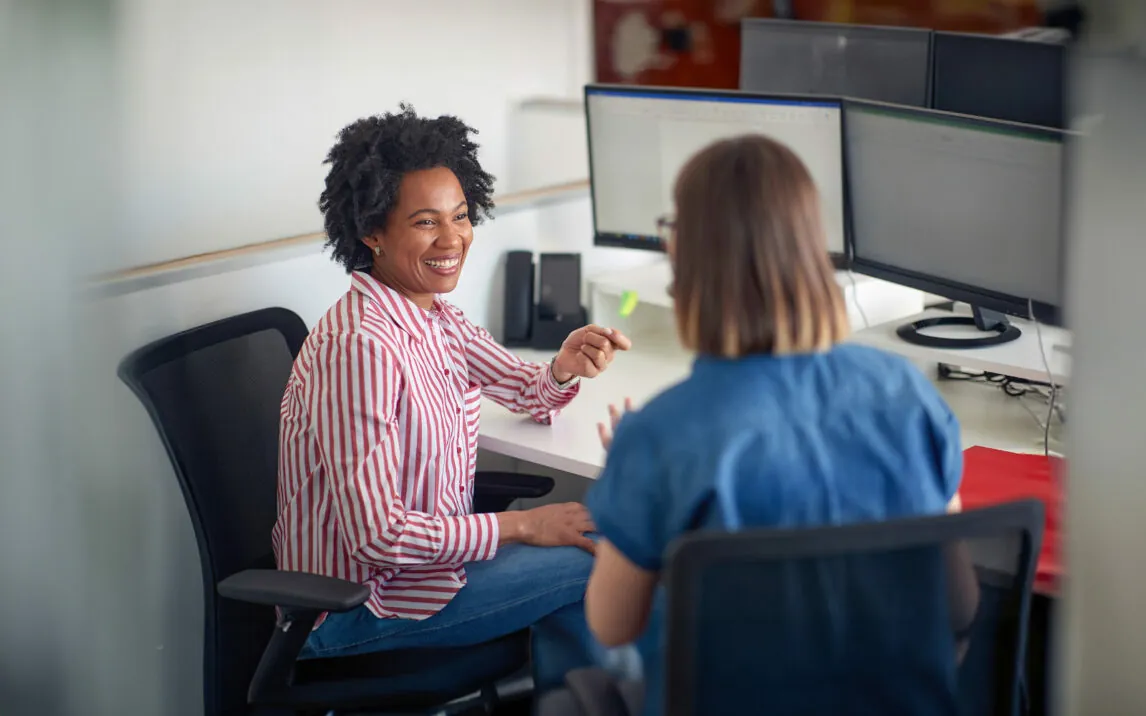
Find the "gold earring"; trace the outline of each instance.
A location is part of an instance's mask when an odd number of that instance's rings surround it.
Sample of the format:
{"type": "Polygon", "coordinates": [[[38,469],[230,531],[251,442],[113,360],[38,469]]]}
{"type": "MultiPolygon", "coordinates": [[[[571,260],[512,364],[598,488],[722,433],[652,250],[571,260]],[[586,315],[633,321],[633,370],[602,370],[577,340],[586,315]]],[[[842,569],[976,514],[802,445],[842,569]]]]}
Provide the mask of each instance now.
{"type": "Polygon", "coordinates": [[[373,251],[376,256],[382,256],[382,251],[381,247],[377,246],[373,246],[373,251]]]}

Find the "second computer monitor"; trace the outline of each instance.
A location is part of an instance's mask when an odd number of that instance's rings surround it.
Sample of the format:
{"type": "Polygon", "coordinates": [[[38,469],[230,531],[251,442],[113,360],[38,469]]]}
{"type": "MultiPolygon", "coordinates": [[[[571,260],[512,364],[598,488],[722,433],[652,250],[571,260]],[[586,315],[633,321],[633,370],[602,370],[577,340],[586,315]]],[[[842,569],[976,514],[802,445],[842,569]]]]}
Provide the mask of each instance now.
{"type": "Polygon", "coordinates": [[[865,26],[766,19],[750,19],[742,22],[740,88],[745,91],[843,96],[921,107],[928,106],[929,96],[931,32],[927,29],[865,26]]]}
{"type": "Polygon", "coordinates": [[[1033,40],[981,35],[935,32],[933,42],[933,107],[939,110],[1054,128],[1067,127],[1066,78],[1067,51],[1064,45],[1033,40]]]}
{"type": "Polygon", "coordinates": [[[844,214],[841,135],[841,108],[839,100],[753,95],[744,93],[589,85],[585,91],[596,245],[632,248],[659,249],[658,219],[674,212],[672,190],[678,172],[692,155],[716,141],[749,134],[769,136],[792,149],[807,167],[819,191],[828,251],[838,258],[844,256],[844,214]]]}
{"type": "Polygon", "coordinates": [[[1056,322],[1063,299],[1062,261],[1064,226],[1064,134],[1059,131],[918,109],[854,102],[845,102],[845,148],[850,206],[853,264],[858,271],[991,310],[1026,317],[1032,305],[1038,319],[1056,322]]]}

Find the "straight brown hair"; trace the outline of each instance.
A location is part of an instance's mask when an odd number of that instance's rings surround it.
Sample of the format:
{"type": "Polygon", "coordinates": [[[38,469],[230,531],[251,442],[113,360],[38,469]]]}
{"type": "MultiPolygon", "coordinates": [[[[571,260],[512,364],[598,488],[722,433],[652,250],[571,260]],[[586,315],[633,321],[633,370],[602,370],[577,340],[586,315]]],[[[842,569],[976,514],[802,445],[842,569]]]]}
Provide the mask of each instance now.
{"type": "Polygon", "coordinates": [[[693,156],[680,171],[674,188],[676,215],[670,249],[674,274],[673,290],[677,328],[684,347],[701,354],[729,358],[755,354],[784,354],[822,351],[845,339],[850,331],[845,305],[826,247],[818,193],[805,164],[785,145],[763,136],[750,135],[716,142],[693,156]]]}

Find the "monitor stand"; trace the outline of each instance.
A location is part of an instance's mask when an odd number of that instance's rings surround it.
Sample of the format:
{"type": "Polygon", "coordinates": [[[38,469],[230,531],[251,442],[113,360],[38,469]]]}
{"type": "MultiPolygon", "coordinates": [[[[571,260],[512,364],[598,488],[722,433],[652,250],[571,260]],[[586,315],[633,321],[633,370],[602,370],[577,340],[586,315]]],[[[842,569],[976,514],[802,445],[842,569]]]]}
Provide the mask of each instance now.
{"type": "Polygon", "coordinates": [[[1001,313],[972,306],[972,316],[944,316],[924,319],[900,326],[896,331],[899,338],[907,342],[924,347],[947,349],[969,349],[996,346],[1016,340],[1022,335],[1020,329],[1009,322],[1007,316],[1001,313]],[[921,330],[941,326],[974,326],[984,335],[955,338],[935,336],[921,332],[921,330]]]}

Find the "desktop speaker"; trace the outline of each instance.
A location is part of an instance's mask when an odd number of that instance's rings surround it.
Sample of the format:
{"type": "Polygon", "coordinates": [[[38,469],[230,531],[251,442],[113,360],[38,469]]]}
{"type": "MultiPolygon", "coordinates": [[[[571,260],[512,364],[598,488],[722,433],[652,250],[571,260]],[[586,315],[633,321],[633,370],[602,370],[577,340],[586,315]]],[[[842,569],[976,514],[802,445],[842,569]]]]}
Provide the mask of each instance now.
{"type": "Polygon", "coordinates": [[[540,255],[539,266],[540,279],[537,304],[534,316],[531,344],[535,349],[558,350],[569,333],[587,324],[587,315],[581,304],[581,270],[580,255],[575,253],[550,253],[540,255]]]}
{"type": "Polygon", "coordinates": [[[506,257],[504,299],[503,344],[509,347],[520,347],[530,345],[534,307],[534,265],[532,251],[509,251],[506,257]]]}

